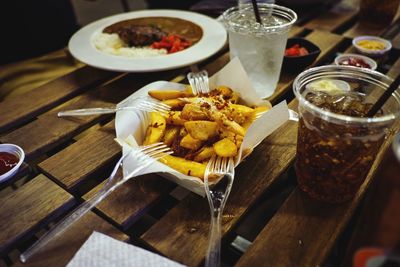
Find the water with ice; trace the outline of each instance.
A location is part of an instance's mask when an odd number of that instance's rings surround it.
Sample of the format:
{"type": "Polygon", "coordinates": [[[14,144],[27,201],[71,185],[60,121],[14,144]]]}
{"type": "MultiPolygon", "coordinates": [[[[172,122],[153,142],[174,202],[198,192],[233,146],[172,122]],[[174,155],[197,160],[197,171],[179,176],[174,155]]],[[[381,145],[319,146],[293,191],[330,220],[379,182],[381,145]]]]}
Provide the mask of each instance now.
{"type": "Polygon", "coordinates": [[[236,23],[241,25],[241,30],[229,30],[229,41],[231,58],[238,57],[243,65],[250,78],[257,93],[260,97],[269,97],[274,91],[278,82],[288,33],[288,29],[283,29],[279,27],[289,21],[273,16],[268,16],[264,14],[262,17],[263,26],[256,22],[253,13],[249,12],[236,17],[232,22],[236,23]]]}

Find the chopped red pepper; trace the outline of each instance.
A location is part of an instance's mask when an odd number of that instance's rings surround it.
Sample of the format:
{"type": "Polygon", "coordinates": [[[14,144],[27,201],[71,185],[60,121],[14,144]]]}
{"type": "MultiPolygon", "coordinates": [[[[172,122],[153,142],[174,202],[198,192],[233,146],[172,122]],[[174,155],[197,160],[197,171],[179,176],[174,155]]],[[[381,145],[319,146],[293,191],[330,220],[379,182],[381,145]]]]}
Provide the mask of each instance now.
{"type": "Polygon", "coordinates": [[[291,57],[298,56],[308,55],[309,53],[307,49],[303,47],[302,48],[299,44],[295,44],[291,47],[286,49],[285,52],[285,56],[291,57]]]}
{"type": "Polygon", "coordinates": [[[151,46],[152,48],[159,49],[166,49],[168,53],[174,53],[182,50],[192,45],[192,43],[191,42],[186,40],[178,35],[174,34],[170,34],[170,35],[163,37],[161,41],[157,42],[154,42],[151,46]]]}

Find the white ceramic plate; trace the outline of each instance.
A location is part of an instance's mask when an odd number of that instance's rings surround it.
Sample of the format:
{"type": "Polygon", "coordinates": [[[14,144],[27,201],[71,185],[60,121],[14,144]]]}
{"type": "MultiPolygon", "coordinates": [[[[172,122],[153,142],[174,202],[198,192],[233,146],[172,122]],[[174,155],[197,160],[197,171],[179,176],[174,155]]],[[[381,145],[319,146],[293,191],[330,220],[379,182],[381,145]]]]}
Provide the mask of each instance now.
{"type": "Polygon", "coordinates": [[[73,35],[69,42],[69,49],[72,55],[77,59],[91,66],[108,70],[126,72],[145,72],[166,70],[185,66],[199,62],[211,56],[221,49],[225,43],[227,38],[227,34],[225,29],[221,23],[214,19],[197,13],[177,10],[144,10],[120,14],[101,19],[86,26],[81,29],[73,35]],[[203,35],[201,39],[192,46],[182,51],[171,54],[152,57],[140,58],[132,58],[107,54],[98,50],[94,45],[92,39],[106,27],[120,21],[143,17],[170,17],[177,18],[189,21],[201,27],[203,31],[203,35]]]}

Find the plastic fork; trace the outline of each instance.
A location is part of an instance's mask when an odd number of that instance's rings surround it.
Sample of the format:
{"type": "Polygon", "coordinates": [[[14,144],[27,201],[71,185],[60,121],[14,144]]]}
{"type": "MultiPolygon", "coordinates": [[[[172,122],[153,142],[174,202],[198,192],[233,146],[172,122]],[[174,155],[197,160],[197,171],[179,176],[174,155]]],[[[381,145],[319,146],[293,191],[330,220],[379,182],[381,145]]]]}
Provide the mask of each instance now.
{"type": "Polygon", "coordinates": [[[223,211],[233,184],[234,176],[234,161],[232,157],[228,158],[225,158],[213,156],[208,163],[206,169],[204,182],[211,213],[211,222],[209,240],[205,264],[206,267],[214,267],[219,266],[220,262],[221,238],[221,222],[223,211]],[[209,177],[212,175],[223,176],[216,184],[210,184],[209,177]]]}
{"type": "Polygon", "coordinates": [[[137,148],[133,148],[130,152],[121,157],[117,163],[108,179],[108,182],[102,187],[100,191],[87,201],[82,203],[65,218],[59,222],[50,230],[45,234],[21,255],[20,258],[22,262],[26,262],[29,258],[37,252],[53,239],[61,234],[84,215],[105,198],[118,187],[128,180],[138,175],[139,173],[157,160],[172,152],[169,147],[162,143],[157,143],[137,148]],[[130,157],[135,161],[136,167],[132,172],[125,176],[123,175],[117,175],[118,171],[122,166],[123,160],[130,157]]]}
{"type": "Polygon", "coordinates": [[[210,92],[209,86],[209,82],[208,73],[206,70],[202,70],[204,71],[196,72],[197,73],[191,72],[187,74],[187,78],[191,86],[193,94],[196,95],[205,94],[209,92],[210,92]]]}
{"type": "Polygon", "coordinates": [[[62,111],[58,113],[58,117],[71,116],[84,116],[104,114],[109,114],[114,113],[118,111],[125,110],[147,111],[150,112],[154,111],[163,112],[167,112],[171,109],[169,105],[163,103],[156,100],[148,99],[144,99],[146,100],[139,101],[133,105],[127,106],[118,107],[110,108],[96,108],[78,109],[74,110],[62,111]]]}

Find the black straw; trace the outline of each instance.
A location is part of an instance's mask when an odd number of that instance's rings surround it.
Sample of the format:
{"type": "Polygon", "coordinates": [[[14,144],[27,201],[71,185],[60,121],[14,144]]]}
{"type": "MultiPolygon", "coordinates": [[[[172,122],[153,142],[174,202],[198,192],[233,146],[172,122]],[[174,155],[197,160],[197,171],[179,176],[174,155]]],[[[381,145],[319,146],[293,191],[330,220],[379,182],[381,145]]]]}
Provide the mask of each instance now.
{"type": "Polygon", "coordinates": [[[378,111],[380,110],[387,100],[399,86],[400,84],[400,74],[389,87],[380,97],[377,101],[370,109],[367,114],[367,117],[371,117],[375,116],[378,111]]]}
{"type": "Polygon", "coordinates": [[[256,21],[261,24],[262,24],[259,11],[258,7],[257,2],[256,0],[252,0],[253,8],[255,15],[256,21]]]}

